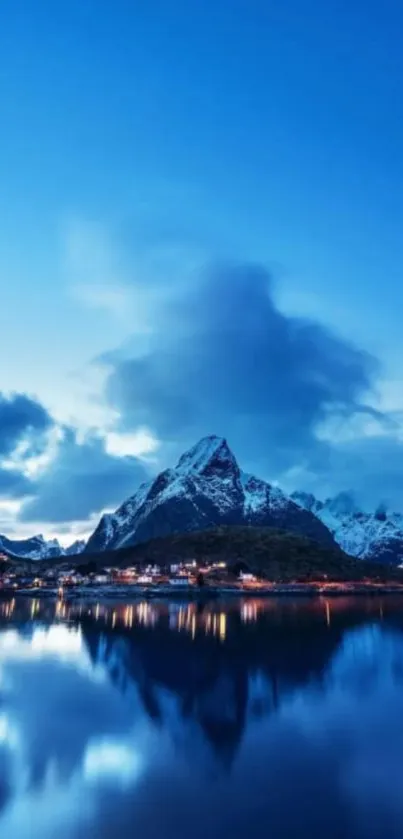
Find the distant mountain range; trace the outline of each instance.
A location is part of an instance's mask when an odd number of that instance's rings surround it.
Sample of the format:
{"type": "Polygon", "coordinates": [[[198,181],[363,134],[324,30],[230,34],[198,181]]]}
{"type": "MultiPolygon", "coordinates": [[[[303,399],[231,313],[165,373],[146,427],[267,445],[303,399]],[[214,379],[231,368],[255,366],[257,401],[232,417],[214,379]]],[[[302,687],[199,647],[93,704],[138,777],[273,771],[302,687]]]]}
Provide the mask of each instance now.
{"type": "Polygon", "coordinates": [[[341,493],[337,496],[324,502],[319,501],[311,494],[296,492],[290,497],[304,509],[313,513],[330,531],[341,548],[348,554],[358,558],[399,565],[403,562],[403,514],[387,512],[382,505],[373,513],[366,513],[359,509],[350,493],[341,493]]]}
{"type": "Polygon", "coordinates": [[[25,539],[19,540],[12,540],[1,534],[0,535],[0,552],[10,555],[35,560],[50,559],[77,554],[84,550],[86,543],[84,540],[77,540],[67,548],[63,548],[60,544],[57,539],[49,540],[45,540],[42,534],[25,539]]]}
{"type": "Polygon", "coordinates": [[[349,493],[343,493],[324,502],[307,493],[296,492],[289,496],[273,485],[241,470],[225,439],[213,435],[204,438],[181,457],[175,468],[165,470],[152,480],[144,484],[113,513],[103,515],[98,525],[86,544],[80,540],[64,550],[56,539],[46,542],[41,535],[17,542],[0,535],[0,551],[32,559],[56,558],[84,552],[90,554],[130,547],[157,538],[179,533],[208,530],[220,526],[249,526],[275,528],[308,537],[327,547],[338,545],[348,554],[354,557],[399,565],[403,562],[403,515],[389,512],[380,507],[373,515],[360,510],[349,493]]]}

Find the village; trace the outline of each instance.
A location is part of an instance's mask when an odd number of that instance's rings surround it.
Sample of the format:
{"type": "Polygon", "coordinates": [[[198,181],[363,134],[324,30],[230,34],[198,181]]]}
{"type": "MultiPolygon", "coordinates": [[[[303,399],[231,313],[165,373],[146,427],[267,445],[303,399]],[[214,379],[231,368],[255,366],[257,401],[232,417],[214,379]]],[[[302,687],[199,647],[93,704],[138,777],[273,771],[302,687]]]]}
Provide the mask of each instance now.
{"type": "Polygon", "coordinates": [[[210,563],[201,565],[194,560],[186,562],[175,562],[163,567],[158,564],[141,566],[137,565],[122,568],[113,566],[101,567],[90,561],[81,565],[69,568],[52,565],[48,568],[32,568],[28,571],[24,568],[10,566],[5,555],[0,558],[4,563],[4,570],[2,574],[0,565],[0,591],[3,595],[16,593],[34,595],[83,596],[87,594],[111,594],[115,596],[139,593],[165,593],[207,591],[212,595],[215,590],[225,588],[237,590],[258,590],[267,586],[267,581],[259,578],[248,570],[243,563],[238,563],[229,570],[225,562],[210,563]]]}
{"type": "Polygon", "coordinates": [[[65,600],[104,598],[129,600],[134,597],[151,598],[181,597],[187,599],[203,598],[208,599],[230,595],[255,595],[262,596],[285,595],[329,595],[402,592],[401,582],[381,582],[369,579],[343,581],[329,579],[325,573],[315,579],[271,580],[252,572],[244,562],[236,561],[230,564],[222,561],[199,562],[195,560],[171,562],[165,565],[153,564],[138,564],[125,567],[113,566],[103,567],[92,561],[69,567],[65,564],[34,564],[12,564],[6,554],[0,554],[0,597],[4,599],[16,595],[32,597],[54,597],[65,600]]]}

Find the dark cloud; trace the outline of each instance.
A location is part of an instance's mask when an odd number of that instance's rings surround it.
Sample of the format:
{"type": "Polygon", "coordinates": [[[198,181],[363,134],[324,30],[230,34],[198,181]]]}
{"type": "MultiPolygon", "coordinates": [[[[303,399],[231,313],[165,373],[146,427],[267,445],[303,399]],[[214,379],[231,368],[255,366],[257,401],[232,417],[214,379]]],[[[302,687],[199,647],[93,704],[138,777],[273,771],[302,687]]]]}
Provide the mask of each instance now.
{"type": "MultiPolygon", "coordinates": [[[[119,412],[122,431],[147,426],[163,443],[162,458],[172,463],[180,450],[208,432],[226,435],[244,466],[272,479],[286,480],[291,471],[299,475],[298,486],[313,489],[321,495],[349,488],[357,489],[357,496],[396,503],[402,494],[399,488],[403,451],[393,423],[366,405],[378,367],[374,359],[319,324],[284,315],[274,303],[270,276],[260,267],[240,266],[216,269],[163,302],[155,313],[155,330],[147,339],[147,351],[138,352],[133,338],[131,350],[111,352],[102,361],[109,366],[106,392],[109,403],[119,412]],[[317,431],[334,416],[342,423],[378,422],[382,432],[376,437],[361,437],[359,431],[350,443],[338,444],[325,440],[317,431]]],[[[20,516],[21,520],[59,523],[83,520],[106,507],[115,507],[134,491],[147,474],[137,458],[113,456],[106,451],[104,438],[93,434],[81,441],[74,430],[66,428],[55,457],[40,475],[31,480],[16,468],[1,468],[1,460],[9,460],[16,450],[22,453],[19,465],[23,469],[23,459],[44,450],[53,421],[43,405],[23,394],[0,395],[0,498],[26,498],[20,516]]]]}
{"type": "Polygon", "coordinates": [[[24,394],[14,393],[8,396],[0,392],[0,459],[3,463],[0,467],[0,499],[21,499],[33,491],[32,482],[23,473],[17,465],[13,467],[4,465],[4,461],[9,460],[17,450],[22,449],[21,460],[41,453],[46,447],[48,440],[48,433],[54,424],[53,420],[45,408],[36,400],[24,394]]]}
{"type": "Polygon", "coordinates": [[[317,429],[333,413],[346,418],[366,410],[365,399],[371,389],[376,363],[374,359],[317,323],[287,316],[280,312],[273,299],[270,277],[263,268],[239,265],[213,271],[169,303],[158,316],[148,350],[140,356],[114,353],[103,359],[110,367],[107,385],[107,399],[120,412],[122,429],[130,429],[145,425],[164,441],[178,440],[185,445],[208,431],[228,436],[236,451],[247,464],[276,475],[296,464],[301,459],[308,460],[312,469],[316,461],[323,464],[328,456],[328,446],[318,440],[317,429]]]}
{"type": "Polygon", "coordinates": [[[140,461],[131,457],[117,457],[106,452],[104,438],[93,434],[80,442],[74,429],[65,429],[54,459],[37,477],[31,479],[24,474],[25,461],[45,451],[49,441],[48,433],[54,425],[54,421],[45,408],[37,401],[23,394],[13,394],[8,397],[0,393],[0,499],[25,499],[20,515],[20,520],[58,522],[84,519],[108,506],[118,504],[129,494],[133,492],[145,473],[140,461]]]}
{"type": "Polygon", "coordinates": [[[35,481],[33,497],[25,502],[20,513],[20,521],[45,521],[53,523],[82,520],[106,507],[119,505],[128,495],[133,493],[139,484],[146,476],[143,465],[137,458],[113,456],[106,451],[104,438],[93,434],[80,443],[74,429],[65,429],[56,456],[48,466],[35,481]]]}
{"type": "Polygon", "coordinates": [[[46,434],[54,423],[49,413],[38,401],[24,394],[13,394],[9,396],[0,393],[0,457],[4,458],[10,456],[20,444],[24,444],[27,456],[38,454],[46,447],[46,434]]]}
{"type": "Polygon", "coordinates": [[[20,499],[30,494],[33,490],[32,481],[17,469],[0,468],[0,499],[5,500],[11,500],[20,499]]]}

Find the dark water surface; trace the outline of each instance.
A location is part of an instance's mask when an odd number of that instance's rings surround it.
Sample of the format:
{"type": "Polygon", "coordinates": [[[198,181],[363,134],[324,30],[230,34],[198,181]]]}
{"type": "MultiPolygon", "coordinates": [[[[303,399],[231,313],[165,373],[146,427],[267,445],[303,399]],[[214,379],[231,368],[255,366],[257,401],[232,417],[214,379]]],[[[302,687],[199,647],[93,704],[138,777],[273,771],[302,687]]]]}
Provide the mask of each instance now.
{"type": "Polygon", "coordinates": [[[162,837],[169,839],[220,837],[284,837],[361,839],[403,837],[403,598],[372,598],[253,600],[207,605],[155,604],[70,606],[43,601],[18,600],[0,603],[0,837],[18,839],[162,837]]]}

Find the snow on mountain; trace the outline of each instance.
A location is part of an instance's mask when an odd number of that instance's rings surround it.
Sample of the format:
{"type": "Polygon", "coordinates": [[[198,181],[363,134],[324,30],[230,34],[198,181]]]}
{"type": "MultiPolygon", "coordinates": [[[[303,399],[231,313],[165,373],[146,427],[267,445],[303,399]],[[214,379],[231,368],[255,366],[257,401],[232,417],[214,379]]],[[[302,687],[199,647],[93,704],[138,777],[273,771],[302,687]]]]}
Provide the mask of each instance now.
{"type": "Polygon", "coordinates": [[[10,555],[33,560],[38,560],[55,558],[62,556],[79,553],[84,550],[85,542],[80,539],[67,548],[63,548],[60,544],[57,539],[45,540],[42,534],[37,535],[26,539],[18,540],[12,540],[0,534],[0,552],[10,555]]]}
{"type": "Polygon", "coordinates": [[[75,555],[81,553],[85,548],[86,544],[86,540],[77,540],[66,548],[61,548],[61,553],[66,556],[75,555]]]}
{"type": "Polygon", "coordinates": [[[200,474],[206,474],[213,471],[224,475],[231,470],[239,473],[239,468],[237,462],[226,441],[222,438],[212,435],[201,440],[188,451],[182,455],[177,465],[175,472],[179,475],[200,474]]]}
{"type": "Polygon", "coordinates": [[[375,513],[367,513],[360,510],[350,493],[341,493],[337,496],[324,502],[319,501],[312,494],[297,492],[290,497],[303,508],[310,511],[321,520],[334,536],[335,540],[344,551],[354,557],[392,563],[398,565],[403,562],[403,515],[398,513],[388,513],[381,506],[375,513]]]}
{"type": "Polygon", "coordinates": [[[104,515],[86,547],[88,553],[109,549],[115,549],[144,542],[152,538],[177,533],[201,530],[220,525],[257,525],[283,529],[302,534],[328,545],[334,544],[334,540],[326,527],[310,511],[304,510],[277,488],[262,480],[241,471],[234,455],[224,439],[216,436],[209,436],[204,438],[181,457],[176,468],[163,471],[153,480],[145,484],[114,513],[104,515]]]}

